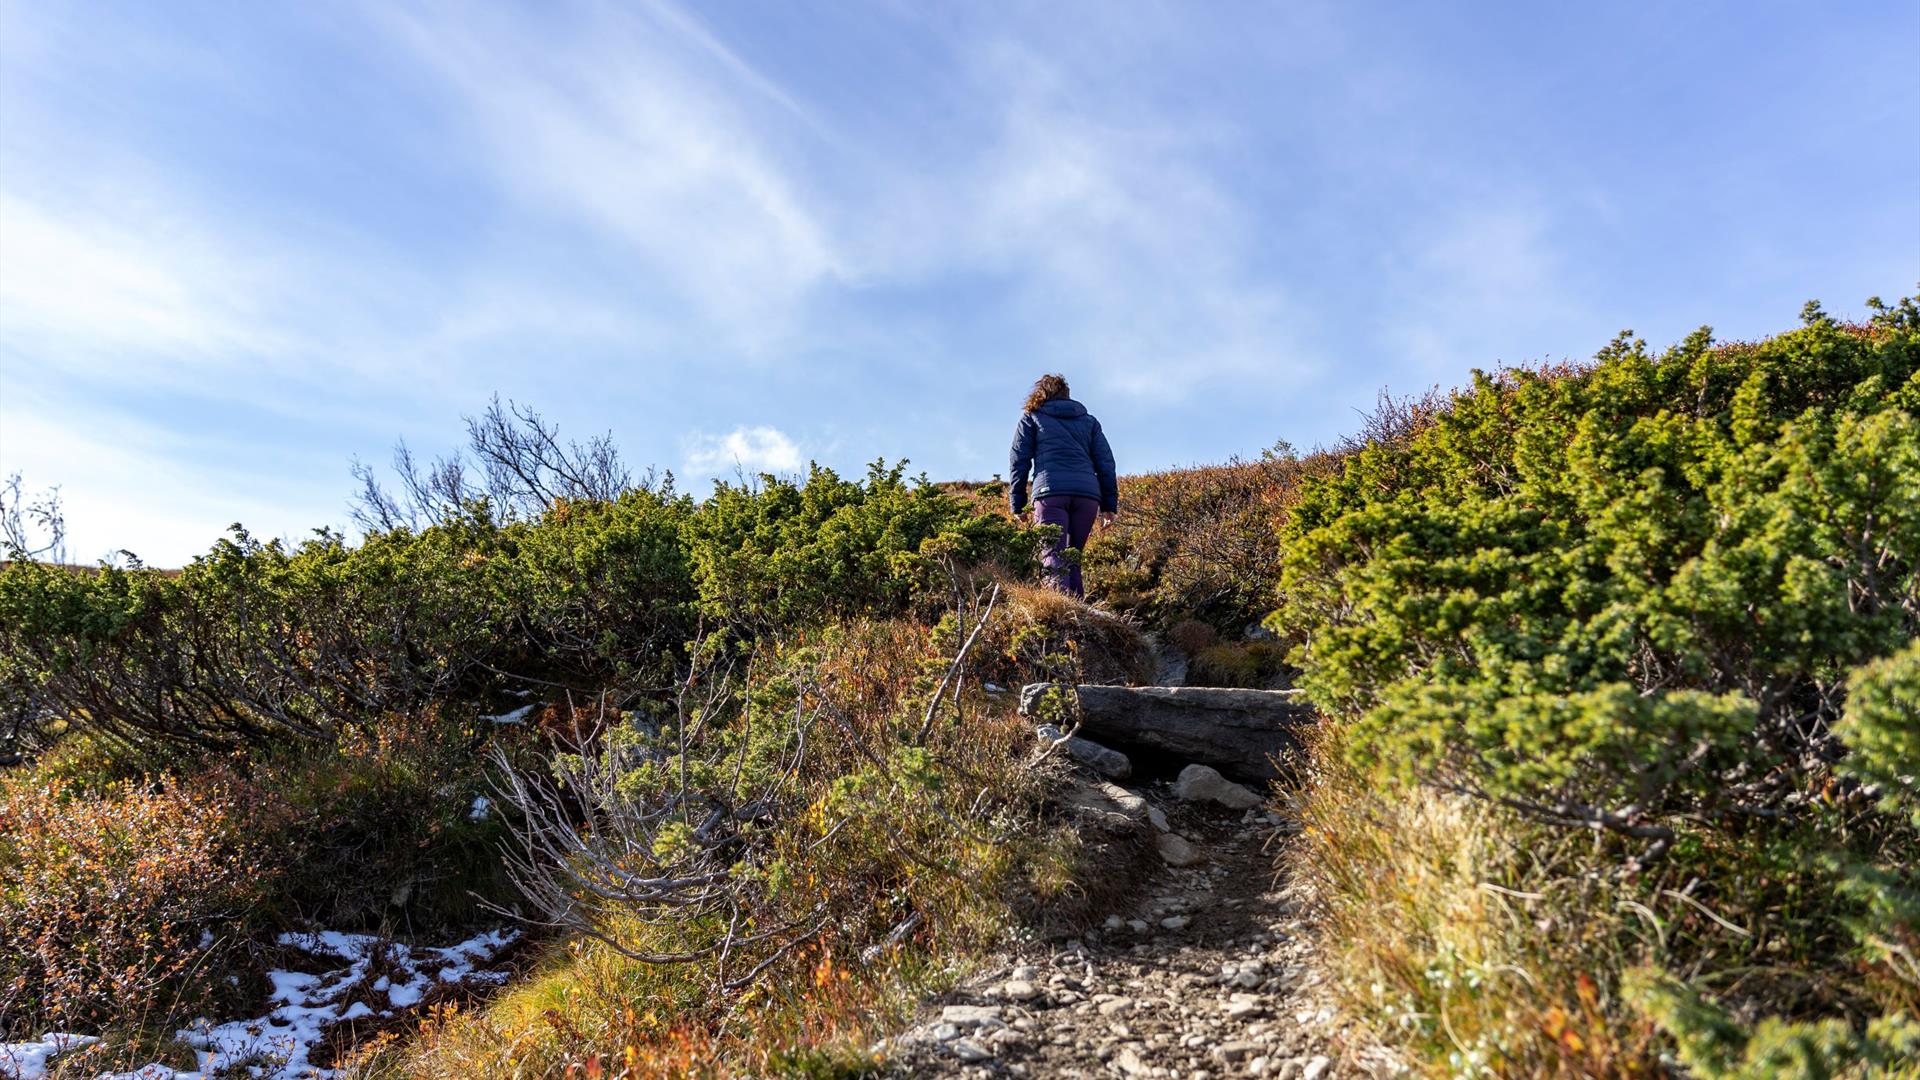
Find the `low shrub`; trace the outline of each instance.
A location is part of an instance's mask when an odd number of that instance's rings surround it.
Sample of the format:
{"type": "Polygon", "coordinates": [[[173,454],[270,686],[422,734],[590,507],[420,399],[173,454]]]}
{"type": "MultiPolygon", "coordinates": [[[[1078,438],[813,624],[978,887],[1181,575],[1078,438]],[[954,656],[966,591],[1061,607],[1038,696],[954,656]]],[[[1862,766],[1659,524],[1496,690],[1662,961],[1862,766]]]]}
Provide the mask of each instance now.
{"type": "Polygon", "coordinates": [[[1188,671],[1188,684],[1202,686],[1272,689],[1284,688],[1288,680],[1288,670],[1285,660],[1286,650],[1274,642],[1256,640],[1243,642],[1223,642],[1204,648],[1192,658],[1188,671]]]}
{"type": "Polygon", "coordinates": [[[1209,624],[1193,619],[1186,619],[1175,624],[1168,630],[1167,639],[1185,655],[1192,658],[1216,643],[1219,637],[1217,630],[1209,624]]]}
{"type": "Polygon", "coordinates": [[[970,688],[929,716],[925,707],[951,660],[943,631],[910,622],[856,620],[739,649],[710,639],[695,655],[703,667],[670,711],[624,716],[600,740],[558,763],[558,786],[526,773],[514,800],[528,815],[516,861],[538,912],[581,933],[528,980],[482,1010],[442,1016],[413,1043],[362,1064],[367,1076],[550,1075],[572,1069],[622,1076],[690,1075],[850,1074],[872,1066],[864,1049],[943,976],[942,956],[960,955],[1003,932],[1014,897],[1072,877],[1058,870],[1068,851],[1034,827],[1034,778],[1019,766],[1032,735],[1010,713],[970,688]],[[557,842],[576,852],[567,865],[529,856],[557,842]],[[565,800],[579,801],[584,818],[559,811],[565,800]]]}
{"type": "Polygon", "coordinates": [[[235,998],[222,974],[243,963],[250,936],[271,896],[271,850],[263,835],[277,823],[271,802],[260,789],[222,768],[186,781],[171,776],[148,783],[118,781],[95,793],[70,791],[64,783],[21,772],[0,776],[0,1011],[6,1035],[21,1037],[46,1029],[85,1028],[136,1018],[159,1027],[179,1022],[235,998]]]}
{"type": "Polygon", "coordinates": [[[918,604],[943,605],[954,568],[996,565],[1017,574],[1032,571],[1035,559],[1034,541],[1008,518],[971,509],[966,502],[920,479],[909,482],[900,466],[875,462],[863,483],[840,479],[832,470],[814,466],[803,484],[765,475],[754,485],[721,484],[689,520],[688,531],[703,610],[710,618],[743,624],[762,631],[822,624],[834,618],[899,615],[918,604]]]}
{"type": "Polygon", "coordinates": [[[1090,597],[1149,626],[1166,627],[1184,620],[1197,620],[1235,635],[1269,611],[1279,548],[1278,533],[1301,479],[1330,467],[1331,456],[1319,454],[1303,459],[1284,449],[1257,460],[1123,477],[1120,490],[1121,511],[1112,527],[1094,532],[1083,555],[1090,597]]]}
{"type": "Polygon", "coordinates": [[[496,919],[475,898],[506,902],[511,889],[498,855],[505,824],[499,809],[475,803],[490,792],[480,748],[499,734],[466,732],[432,716],[414,716],[347,730],[332,747],[267,750],[192,763],[176,758],[173,772],[145,774],[146,757],[123,758],[90,738],[69,739],[38,763],[0,775],[0,1013],[6,1034],[23,1035],[44,1029],[111,1030],[135,1067],[191,1018],[251,1006],[259,985],[263,944],[277,932],[315,928],[437,938],[496,919]]]}
{"type": "Polygon", "coordinates": [[[262,753],[249,765],[259,784],[270,786],[280,825],[268,835],[277,850],[274,914],[277,925],[436,938],[451,937],[498,918],[475,900],[507,901],[513,892],[498,853],[507,828],[487,763],[489,746],[513,760],[538,758],[537,742],[516,727],[484,732],[461,727],[429,713],[388,717],[382,723],[343,731],[330,750],[316,754],[309,748],[262,753]]]}
{"type": "Polygon", "coordinates": [[[768,633],[854,616],[891,616],[944,603],[955,572],[988,563],[1019,574],[1032,570],[1033,538],[1003,517],[975,514],[963,501],[876,464],[862,483],[816,468],[801,485],[767,476],[754,487],[721,485],[704,504],[651,487],[629,489],[610,500],[554,498],[533,516],[500,518],[485,499],[443,509],[425,526],[400,525],[371,533],[358,546],[325,532],[297,546],[261,541],[240,529],[177,573],[132,566],[83,570],[19,560],[0,566],[0,704],[81,728],[120,743],[165,743],[204,751],[292,739],[321,741],[380,714],[412,714],[438,703],[491,701],[502,687],[565,686],[590,694],[613,682],[666,682],[700,620],[768,633]]]}
{"type": "Polygon", "coordinates": [[[1332,791],[1309,806],[1308,868],[1332,908],[1373,903],[1382,882],[1435,882],[1432,894],[1387,900],[1392,916],[1348,919],[1337,967],[1351,1001],[1382,991],[1405,1017],[1404,1037],[1431,1070],[1629,1075],[1656,1067],[1661,1049],[1693,1038],[1672,1024],[1722,1009],[1764,1046],[1790,1035],[1842,1047],[1841,1028],[1865,1039],[1867,1017],[1912,1011],[1915,822],[1906,816],[1914,719],[1910,648],[1920,629],[1920,310],[1911,299],[1860,326],[1840,326],[1810,305],[1803,328],[1756,344],[1716,346],[1704,330],[1660,357],[1624,336],[1585,367],[1479,374],[1406,440],[1366,445],[1302,486],[1285,525],[1280,607],[1270,621],[1336,733],[1332,791]],[[1420,845],[1386,839],[1452,813],[1461,796],[1481,821],[1420,845]],[[1425,985],[1454,970],[1454,957],[1478,966],[1476,1001],[1455,1001],[1425,985]],[[1699,999],[1632,989],[1628,971],[1680,972],[1699,999]]]}

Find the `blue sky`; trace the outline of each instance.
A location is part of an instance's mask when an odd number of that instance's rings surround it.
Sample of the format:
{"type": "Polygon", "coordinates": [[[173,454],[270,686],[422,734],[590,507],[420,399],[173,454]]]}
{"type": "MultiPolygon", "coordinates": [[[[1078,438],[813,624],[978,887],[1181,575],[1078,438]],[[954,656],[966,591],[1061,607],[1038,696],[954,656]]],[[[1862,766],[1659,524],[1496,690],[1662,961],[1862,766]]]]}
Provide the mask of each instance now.
{"type": "Polygon", "coordinates": [[[610,429],[633,460],[675,470],[695,490],[715,475],[904,457],[939,479],[1002,472],[1018,399],[1036,374],[1059,369],[1106,425],[1126,471],[1212,461],[1286,440],[1304,447],[1339,436],[1378,392],[1456,383],[1475,365],[1588,356],[1624,327],[1665,346],[1704,322],[1737,339],[1790,327],[1806,298],[1857,315],[1866,296],[1912,293],[1920,263],[1920,4],[1865,4],[873,3],[105,4],[0,2],[0,470],[63,489],[78,559],[129,547],[153,563],[180,563],[237,520],[268,536],[345,523],[351,457],[384,462],[395,439],[443,451],[494,392],[535,406],[575,435],[610,429]]]}

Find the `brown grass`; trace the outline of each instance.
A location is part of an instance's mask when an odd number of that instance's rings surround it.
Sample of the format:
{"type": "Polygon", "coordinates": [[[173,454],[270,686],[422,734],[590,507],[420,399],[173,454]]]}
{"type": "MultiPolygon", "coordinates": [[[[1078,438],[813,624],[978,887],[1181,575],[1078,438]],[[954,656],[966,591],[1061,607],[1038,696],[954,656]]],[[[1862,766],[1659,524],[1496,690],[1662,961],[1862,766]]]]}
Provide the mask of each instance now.
{"type": "Polygon", "coordinates": [[[1346,1013],[1372,1027],[1378,1039],[1404,1048],[1421,1076],[1656,1076],[1652,1026],[1617,997],[1616,976],[1647,956],[1650,924],[1642,925],[1629,891],[1589,873],[1577,850],[1586,838],[1547,834],[1487,804],[1425,788],[1382,787],[1340,760],[1323,730],[1302,812],[1303,834],[1289,854],[1295,878],[1308,893],[1330,972],[1346,1013]]]}
{"type": "MultiPolygon", "coordinates": [[[[957,711],[942,711],[922,744],[916,736],[952,633],[900,620],[839,625],[783,644],[781,656],[765,658],[763,694],[802,679],[830,700],[834,726],[813,738],[792,799],[764,822],[775,858],[743,872],[779,875],[781,904],[828,907],[831,929],[777,959],[764,978],[742,991],[718,991],[699,965],[650,965],[587,941],[554,947],[527,978],[483,1008],[440,1013],[411,1041],[363,1054],[349,1075],[364,1077],[850,1075],[873,1066],[865,1047],[895,1028],[923,994],[941,988],[969,958],[999,942],[1026,902],[1070,904],[1075,882],[1088,875],[1081,850],[1039,818],[1039,779],[1024,767],[1033,736],[1007,702],[989,700],[970,679],[957,711]],[[904,940],[867,955],[908,912],[923,916],[904,940]],[[874,762],[890,762],[893,781],[874,762]]],[[[1074,622],[1074,606],[1014,589],[999,619],[1074,622]]],[[[661,927],[638,921],[601,929],[632,950],[655,949],[661,927]]]]}
{"type": "Polygon", "coordinates": [[[1012,688],[1034,681],[1056,681],[1128,685],[1140,685],[1152,680],[1154,660],[1149,643],[1134,621],[1045,587],[1003,582],[999,605],[977,648],[976,670],[981,678],[1012,688]]]}

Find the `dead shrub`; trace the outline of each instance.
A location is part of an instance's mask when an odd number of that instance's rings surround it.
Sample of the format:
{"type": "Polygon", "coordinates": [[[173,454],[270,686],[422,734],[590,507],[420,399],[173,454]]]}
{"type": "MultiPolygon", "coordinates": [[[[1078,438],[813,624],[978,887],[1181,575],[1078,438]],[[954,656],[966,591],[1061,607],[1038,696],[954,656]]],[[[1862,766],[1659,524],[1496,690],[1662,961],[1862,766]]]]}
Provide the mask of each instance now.
{"type": "MultiPolygon", "coordinates": [[[[716,642],[697,648],[678,703],[610,725],[545,775],[518,773],[506,800],[526,814],[512,846],[534,919],[564,926],[571,939],[536,972],[482,1009],[439,1017],[377,1072],[387,1076],[558,1075],[849,1075],[873,1064],[865,1049],[894,1026],[951,962],[1004,932],[1014,897],[1069,890],[1083,874],[1077,851],[1037,832],[1038,781],[1023,765],[1032,751],[1031,730],[968,678],[949,677],[985,606],[969,617],[931,627],[907,622],[857,621],[733,649],[716,642]],[[526,855],[556,846],[572,851],[565,868],[526,855]]],[[[968,655],[985,662],[985,630],[968,655]]]]}
{"type": "Polygon", "coordinates": [[[1218,640],[1218,633],[1210,624],[1194,619],[1187,619],[1174,625],[1168,632],[1168,639],[1184,654],[1189,657],[1195,656],[1211,646],[1218,640]]]}

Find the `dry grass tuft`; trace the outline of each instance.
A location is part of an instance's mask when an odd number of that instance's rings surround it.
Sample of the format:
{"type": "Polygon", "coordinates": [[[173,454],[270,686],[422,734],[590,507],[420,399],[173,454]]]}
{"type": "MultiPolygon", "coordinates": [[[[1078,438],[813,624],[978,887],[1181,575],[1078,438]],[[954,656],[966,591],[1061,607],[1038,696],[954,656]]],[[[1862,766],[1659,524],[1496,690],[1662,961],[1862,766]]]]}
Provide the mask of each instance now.
{"type": "Polygon", "coordinates": [[[1420,787],[1383,789],[1331,753],[1323,733],[1302,816],[1305,831],[1290,853],[1294,875],[1310,898],[1330,970],[1346,1013],[1373,1027],[1382,1040],[1405,1048],[1423,1075],[1643,1077],[1654,1063],[1652,1026],[1617,997],[1614,975],[1646,955],[1652,924],[1640,925],[1628,889],[1583,872],[1569,846],[1585,838],[1550,837],[1483,802],[1420,787]]]}
{"type": "Polygon", "coordinates": [[[1132,685],[1151,682],[1155,663],[1150,645],[1134,621],[1044,587],[1007,582],[1002,585],[1002,600],[979,646],[980,660],[977,670],[982,678],[1012,687],[1037,680],[1132,685]]]}

